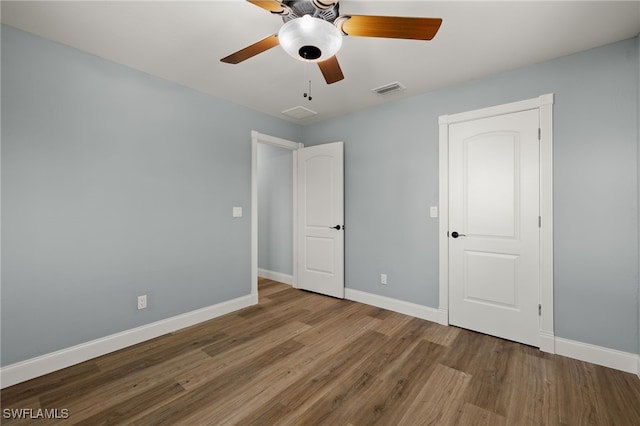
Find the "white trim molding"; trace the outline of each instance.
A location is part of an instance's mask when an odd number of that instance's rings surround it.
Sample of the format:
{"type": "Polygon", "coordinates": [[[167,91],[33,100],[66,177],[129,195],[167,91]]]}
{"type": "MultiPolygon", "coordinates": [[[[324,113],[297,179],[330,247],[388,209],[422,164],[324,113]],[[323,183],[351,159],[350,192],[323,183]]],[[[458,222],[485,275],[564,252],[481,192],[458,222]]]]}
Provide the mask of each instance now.
{"type": "Polygon", "coordinates": [[[286,274],[278,272],[267,270],[262,268],[258,268],[258,276],[264,278],[286,284],[291,285],[293,284],[293,275],[286,274]]]}
{"type": "Polygon", "coordinates": [[[591,363],[635,374],[640,375],[640,355],[616,350],[562,338],[555,337],[555,344],[556,354],[591,363]]]}
{"type": "MultiPolygon", "coordinates": [[[[553,110],[554,94],[547,94],[539,97],[540,149],[540,215],[541,219],[540,234],[540,281],[539,285],[541,310],[540,323],[540,336],[554,337],[554,316],[553,237],[553,110]]],[[[550,353],[555,353],[554,346],[546,344],[541,337],[541,350],[550,353]]]]}
{"type": "Polygon", "coordinates": [[[553,112],[554,94],[546,94],[536,98],[450,115],[439,116],[439,206],[440,210],[439,231],[439,310],[444,320],[443,324],[448,325],[449,293],[449,240],[448,236],[449,218],[449,134],[448,130],[451,124],[491,117],[506,114],[537,109],[539,113],[540,139],[540,213],[541,219],[540,242],[540,266],[539,299],[541,311],[539,334],[540,338],[540,349],[545,352],[555,353],[554,325],[553,272],[553,112]]]}
{"type": "Polygon", "coordinates": [[[539,347],[541,351],[554,354],[555,352],[555,338],[553,334],[540,330],[539,335],[539,347]]]}
{"type": "Polygon", "coordinates": [[[439,119],[439,217],[439,310],[443,313],[445,321],[441,324],[449,325],[448,316],[449,269],[448,267],[449,245],[448,231],[449,223],[448,219],[449,217],[449,191],[448,172],[449,146],[448,142],[449,138],[448,132],[449,126],[447,116],[441,116],[439,119]]]}
{"type": "MultiPolygon", "coordinates": [[[[567,357],[618,370],[636,374],[640,377],[640,355],[556,337],[551,334],[540,331],[540,349],[545,352],[550,352],[567,357]]],[[[441,310],[400,300],[348,288],[345,288],[345,299],[385,309],[403,314],[446,325],[446,313],[441,310]]]]}
{"type": "Polygon", "coordinates": [[[263,143],[287,149],[293,151],[293,216],[294,220],[293,229],[293,273],[291,281],[291,285],[297,289],[297,250],[295,218],[297,217],[297,150],[305,145],[301,143],[295,142],[260,133],[255,130],[251,132],[251,242],[251,293],[257,295],[258,293],[257,283],[258,275],[258,143],[263,143]]]}
{"type": "MultiPolygon", "coordinates": [[[[540,350],[610,368],[636,374],[640,377],[640,355],[561,338],[556,337],[552,334],[540,331],[540,350]]],[[[389,310],[395,312],[441,324],[446,326],[446,313],[441,310],[400,300],[348,288],[345,288],[345,299],[389,310]]]]}
{"type": "Polygon", "coordinates": [[[74,365],[142,342],[233,312],[258,303],[257,293],[230,300],[138,327],[47,354],[34,358],[9,365],[0,369],[0,388],[4,388],[74,365]]]}
{"type": "Polygon", "coordinates": [[[413,303],[387,297],[353,289],[345,288],[345,299],[385,309],[407,315],[442,324],[442,312],[437,309],[413,303]]]}

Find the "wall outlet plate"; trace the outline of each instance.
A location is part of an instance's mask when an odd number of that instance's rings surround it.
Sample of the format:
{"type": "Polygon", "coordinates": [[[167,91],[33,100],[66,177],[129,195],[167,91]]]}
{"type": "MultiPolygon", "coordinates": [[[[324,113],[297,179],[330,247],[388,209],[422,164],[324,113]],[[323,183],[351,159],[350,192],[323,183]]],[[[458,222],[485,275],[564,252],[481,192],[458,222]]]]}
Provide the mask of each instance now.
{"type": "Polygon", "coordinates": [[[147,308],[147,295],[141,295],[143,296],[138,296],[137,301],[138,310],[145,309],[147,308]]]}

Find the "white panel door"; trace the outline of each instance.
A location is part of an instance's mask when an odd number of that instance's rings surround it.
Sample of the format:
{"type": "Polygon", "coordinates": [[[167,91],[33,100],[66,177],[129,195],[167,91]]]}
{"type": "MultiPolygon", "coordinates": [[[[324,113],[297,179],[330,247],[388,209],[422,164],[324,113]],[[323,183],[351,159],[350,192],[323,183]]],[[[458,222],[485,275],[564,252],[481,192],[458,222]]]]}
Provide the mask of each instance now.
{"type": "Polygon", "coordinates": [[[298,283],[299,288],[344,299],[344,195],[343,142],[336,142],[299,149],[298,154],[298,247],[299,254],[298,283]]]}
{"type": "Polygon", "coordinates": [[[449,127],[449,303],[451,324],[515,341],[539,347],[539,172],[538,109],[453,124],[449,127]]]}

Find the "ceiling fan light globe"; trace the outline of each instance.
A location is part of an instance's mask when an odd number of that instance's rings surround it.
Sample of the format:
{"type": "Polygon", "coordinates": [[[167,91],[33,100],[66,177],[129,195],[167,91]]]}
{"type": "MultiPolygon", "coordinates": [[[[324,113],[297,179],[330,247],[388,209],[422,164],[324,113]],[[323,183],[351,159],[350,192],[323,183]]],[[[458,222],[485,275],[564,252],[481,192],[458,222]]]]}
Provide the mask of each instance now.
{"type": "Polygon", "coordinates": [[[278,33],[278,37],[279,43],[286,52],[291,56],[301,61],[314,62],[320,62],[328,59],[335,55],[339,50],[342,44],[342,35],[338,29],[331,23],[321,19],[306,15],[301,18],[292,19],[284,24],[278,33]]]}

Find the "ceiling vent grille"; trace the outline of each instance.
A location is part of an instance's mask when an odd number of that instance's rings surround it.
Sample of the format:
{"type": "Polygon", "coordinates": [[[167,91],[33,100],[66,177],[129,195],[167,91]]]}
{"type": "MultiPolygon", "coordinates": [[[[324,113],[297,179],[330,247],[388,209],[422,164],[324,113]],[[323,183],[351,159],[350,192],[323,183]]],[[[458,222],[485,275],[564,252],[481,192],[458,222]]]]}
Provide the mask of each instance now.
{"type": "Polygon", "coordinates": [[[307,118],[312,117],[318,114],[317,112],[309,109],[302,106],[298,106],[282,111],[281,113],[286,116],[296,119],[301,120],[307,118]]]}
{"type": "Polygon", "coordinates": [[[394,82],[372,89],[371,90],[371,91],[379,95],[383,95],[394,92],[400,91],[405,89],[405,86],[398,82],[394,82]]]}

